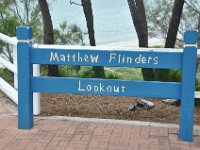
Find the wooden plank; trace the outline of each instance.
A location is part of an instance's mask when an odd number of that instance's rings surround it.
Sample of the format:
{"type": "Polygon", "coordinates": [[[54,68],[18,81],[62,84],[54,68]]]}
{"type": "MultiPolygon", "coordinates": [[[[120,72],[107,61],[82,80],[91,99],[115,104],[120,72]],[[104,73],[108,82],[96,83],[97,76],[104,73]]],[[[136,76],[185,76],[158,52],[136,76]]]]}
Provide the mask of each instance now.
{"type": "MultiPolygon", "coordinates": [[[[33,69],[31,64],[30,63],[31,56],[30,55],[31,43],[27,41],[22,41],[24,42],[19,42],[17,46],[18,52],[17,56],[18,64],[18,128],[21,129],[31,129],[33,126],[33,94],[30,88],[31,86],[31,77],[33,74],[33,69]]],[[[17,36],[18,40],[28,40],[32,38],[32,28],[28,27],[18,27],[17,30],[17,36]]]]}
{"type": "Polygon", "coordinates": [[[86,94],[110,95],[121,96],[143,97],[148,97],[167,98],[171,98],[180,99],[180,94],[181,84],[172,82],[171,83],[165,82],[159,82],[153,81],[155,82],[139,81],[116,80],[104,79],[97,79],[69,78],[65,78],[45,77],[34,77],[31,79],[31,83],[32,87],[31,88],[33,92],[40,92],[61,93],[86,94]]]}
{"type": "Polygon", "coordinates": [[[194,44],[198,45],[197,44],[198,40],[198,32],[194,30],[189,30],[191,31],[186,31],[184,35],[184,43],[187,44],[193,44],[193,46],[188,46],[184,47],[183,58],[182,80],[181,97],[180,116],[180,127],[179,136],[182,140],[189,141],[193,141],[193,136],[194,116],[194,94],[195,88],[196,70],[197,50],[196,46],[194,44]]]}
{"type": "Polygon", "coordinates": [[[88,49],[90,50],[84,49],[85,50],[77,49],[64,49],[36,48],[32,48],[31,52],[32,60],[31,58],[31,63],[36,64],[49,64],[66,65],[70,65],[93,66],[104,66],[123,67],[146,68],[154,68],[177,69],[181,69],[182,67],[182,52],[162,52],[154,51],[156,52],[146,51],[123,50],[102,50],[93,49],[95,50],[88,49]]]}

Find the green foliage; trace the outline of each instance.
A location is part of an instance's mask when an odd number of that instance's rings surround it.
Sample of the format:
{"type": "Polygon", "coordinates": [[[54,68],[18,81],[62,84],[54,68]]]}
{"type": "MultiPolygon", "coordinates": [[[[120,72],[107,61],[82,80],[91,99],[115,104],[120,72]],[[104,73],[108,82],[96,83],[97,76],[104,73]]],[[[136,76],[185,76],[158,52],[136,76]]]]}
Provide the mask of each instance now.
{"type": "MultiPolygon", "coordinates": [[[[4,0],[6,1],[1,1],[0,6],[0,32],[12,37],[15,37],[16,35],[16,26],[23,25],[28,25],[33,27],[33,32],[35,38],[36,36],[37,41],[41,40],[41,18],[39,14],[40,10],[38,9],[37,5],[34,0],[17,1],[9,0],[4,0]],[[24,6],[24,9],[23,9],[18,6],[24,6]]],[[[0,42],[0,53],[3,53],[12,63],[12,52],[9,46],[6,44],[2,42],[0,42]]]]}
{"type": "Polygon", "coordinates": [[[168,31],[169,21],[170,23],[171,14],[173,6],[173,1],[171,0],[154,0],[152,1],[147,1],[147,3],[145,3],[145,7],[148,24],[148,28],[150,37],[156,37],[165,39],[168,31]]]}
{"type": "Polygon", "coordinates": [[[200,82],[197,78],[196,80],[196,84],[195,89],[196,91],[200,91],[200,82]]]}
{"type": "Polygon", "coordinates": [[[79,77],[84,78],[95,78],[95,74],[92,68],[93,67],[84,67],[86,68],[82,68],[84,69],[79,72],[79,77]]]}
{"type": "Polygon", "coordinates": [[[112,73],[117,76],[121,79],[128,80],[143,80],[142,73],[141,74],[141,69],[139,68],[134,68],[118,67],[114,67],[112,68],[105,68],[106,75],[107,74],[112,73]]]}
{"type": "MultiPolygon", "coordinates": [[[[116,67],[112,68],[106,68],[105,70],[106,78],[109,79],[116,79],[133,80],[142,80],[142,78],[141,69],[129,68],[125,68],[116,67]]],[[[89,78],[95,78],[95,75],[93,70],[92,67],[88,67],[84,66],[81,67],[79,72],[78,73],[70,66],[59,66],[59,76],[64,77],[72,77],[89,78]]],[[[41,72],[45,72],[47,71],[43,71],[41,72]]]]}
{"type": "Polygon", "coordinates": [[[93,78],[95,77],[94,75],[94,71],[93,73],[92,67],[88,67],[82,66],[79,72],[77,73],[76,69],[73,68],[76,66],[59,66],[59,76],[62,77],[73,77],[88,78],[93,78]]]}
{"type": "Polygon", "coordinates": [[[10,14],[13,16],[15,16],[20,24],[20,25],[27,26],[31,26],[33,31],[33,41],[41,44],[43,35],[42,36],[43,31],[42,26],[42,18],[38,1],[32,0],[24,0],[22,1],[13,1],[12,5],[11,3],[10,11],[11,9],[10,14]]]}
{"type": "Polygon", "coordinates": [[[117,74],[109,73],[110,74],[106,74],[106,78],[109,79],[120,79],[120,78],[117,74]]]}
{"type": "MultiPolygon", "coordinates": [[[[161,38],[165,39],[167,35],[169,24],[171,17],[173,7],[174,3],[174,0],[149,0],[145,3],[145,7],[148,24],[148,28],[150,37],[154,37],[161,38]]],[[[198,24],[198,20],[200,12],[199,10],[200,6],[199,0],[186,0],[185,2],[185,6],[181,17],[181,21],[179,27],[178,34],[177,38],[179,42],[182,42],[183,40],[183,35],[187,28],[188,29],[197,29],[198,24]]]]}
{"type": "Polygon", "coordinates": [[[168,81],[175,82],[181,82],[182,79],[182,75],[181,71],[177,70],[170,70],[171,74],[170,75],[171,79],[168,81]]]}
{"type": "Polygon", "coordinates": [[[0,69],[0,77],[4,78],[3,79],[8,81],[13,80],[13,73],[7,69],[1,68],[0,69]]]}
{"type": "Polygon", "coordinates": [[[72,67],[73,66],[59,66],[59,76],[62,77],[77,77],[78,74],[76,72],[72,67]]]}
{"type": "Polygon", "coordinates": [[[161,69],[154,69],[154,76],[155,76],[154,80],[157,81],[173,82],[181,82],[182,77],[181,72],[182,71],[177,70],[161,69]]]}
{"type": "Polygon", "coordinates": [[[198,80],[199,82],[200,80],[200,65],[197,69],[197,72],[196,77],[198,80]]]}
{"type": "MultiPolygon", "coordinates": [[[[10,36],[13,37],[15,34],[15,29],[18,24],[19,26],[19,23],[16,17],[11,15],[9,12],[11,11],[8,8],[11,6],[12,2],[13,1],[5,0],[5,1],[1,1],[0,6],[0,32],[10,36]]],[[[5,57],[12,62],[12,56],[11,52],[12,54],[10,47],[6,44],[2,42],[0,42],[0,53],[3,53],[5,57]]]]}
{"type": "Polygon", "coordinates": [[[83,40],[83,35],[82,31],[78,26],[74,24],[70,25],[69,26],[65,20],[64,22],[60,24],[60,28],[59,29],[55,29],[54,31],[54,35],[55,43],[57,44],[72,45],[79,44],[84,45],[83,40]]]}

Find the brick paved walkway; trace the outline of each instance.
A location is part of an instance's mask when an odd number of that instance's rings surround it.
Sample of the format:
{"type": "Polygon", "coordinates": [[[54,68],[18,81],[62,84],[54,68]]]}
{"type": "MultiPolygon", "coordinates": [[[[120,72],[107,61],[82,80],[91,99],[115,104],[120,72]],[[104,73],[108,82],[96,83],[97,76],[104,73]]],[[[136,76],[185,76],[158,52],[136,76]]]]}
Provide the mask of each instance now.
{"type": "Polygon", "coordinates": [[[124,125],[92,123],[67,121],[49,120],[45,120],[37,118],[34,119],[35,125],[32,130],[17,130],[17,116],[12,115],[4,106],[0,105],[0,150],[17,150],[21,149],[30,150],[43,150],[41,149],[50,150],[130,150],[156,150],[160,149],[165,150],[200,150],[200,131],[195,131],[194,136],[194,143],[183,142],[179,140],[177,136],[178,130],[173,128],[165,128],[145,126],[138,126],[124,125]]]}

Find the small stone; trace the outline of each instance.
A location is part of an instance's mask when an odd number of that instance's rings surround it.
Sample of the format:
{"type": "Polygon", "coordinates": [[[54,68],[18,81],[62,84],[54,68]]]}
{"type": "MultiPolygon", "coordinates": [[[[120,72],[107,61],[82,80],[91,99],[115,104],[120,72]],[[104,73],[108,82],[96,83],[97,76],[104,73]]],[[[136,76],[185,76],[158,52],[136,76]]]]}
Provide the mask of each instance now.
{"type": "Polygon", "coordinates": [[[143,102],[137,102],[137,107],[144,107],[146,104],[143,102]]]}
{"type": "Polygon", "coordinates": [[[179,100],[173,99],[165,99],[161,101],[164,103],[170,105],[176,105],[178,101],[179,100]]]}
{"type": "Polygon", "coordinates": [[[141,98],[141,102],[148,106],[148,109],[150,109],[154,107],[154,103],[148,100],[142,99],[141,98]]]}
{"type": "Polygon", "coordinates": [[[135,102],[133,102],[129,104],[128,109],[130,111],[134,111],[136,109],[137,105],[137,103],[135,102]]]}

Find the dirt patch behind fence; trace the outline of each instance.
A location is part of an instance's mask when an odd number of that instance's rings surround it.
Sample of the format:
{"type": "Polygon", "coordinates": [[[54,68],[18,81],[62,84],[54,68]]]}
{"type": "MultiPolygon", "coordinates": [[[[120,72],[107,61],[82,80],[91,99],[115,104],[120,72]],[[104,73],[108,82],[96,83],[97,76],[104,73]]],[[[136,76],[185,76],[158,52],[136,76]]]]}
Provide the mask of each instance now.
{"type": "MultiPolygon", "coordinates": [[[[159,99],[147,99],[154,103],[155,107],[149,110],[148,107],[138,108],[134,111],[128,111],[128,107],[131,102],[135,102],[140,100],[139,98],[121,97],[108,96],[88,95],[76,95],[68,94],[70,95],[60,94],[45,94],[47,93],[41,95],[41,104],[42,116],[53,116],[51,115],[82,117],[98,118],[113,119],[133,120],[142,121],[158,122],[169,123],[179,123],[179,106],[173,105],[169,105],[164,103],[159,99]]],[[[200,105],[195,108],[195,124],[200,126],[200,105]]]]}

